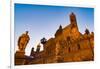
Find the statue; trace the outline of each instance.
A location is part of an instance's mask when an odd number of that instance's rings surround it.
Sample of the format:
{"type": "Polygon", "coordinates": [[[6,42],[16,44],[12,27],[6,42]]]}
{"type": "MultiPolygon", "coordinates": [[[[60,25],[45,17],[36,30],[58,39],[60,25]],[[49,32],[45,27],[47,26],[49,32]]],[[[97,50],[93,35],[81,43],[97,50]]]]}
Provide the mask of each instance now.
{"type": "Polygon", "coordinates": [[[30,39],[29,34],[28,36],[28,31],[27,31],[19,37],[18,41],[18,45],[19,51],[25,52],[25,49],[30,39]]]}
{"type": "Polygon", "coordinates": [[[47,41],[48,40],[44,37],[40,40],[42,42],[40,43],[44,45],[47,41]]]}

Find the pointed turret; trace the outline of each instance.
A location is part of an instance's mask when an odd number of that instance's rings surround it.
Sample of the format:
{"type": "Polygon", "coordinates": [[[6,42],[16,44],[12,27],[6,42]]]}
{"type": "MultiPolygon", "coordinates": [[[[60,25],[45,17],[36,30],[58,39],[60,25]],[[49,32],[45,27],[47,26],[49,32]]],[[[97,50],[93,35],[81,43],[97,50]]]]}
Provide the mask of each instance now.
{"type": "Polygon", "coordinates": [[[31,50],[31,52],[30,56],[34,56],[35,51],[34,53],[34,46],[31,50]]]}
{"type": "Polygon", "coordinates": [[[41,47],[39,43],[37,46],[36,52],[40,52],[40,47],[41,47]]]}
{"type": "Polygon", "coordinates": [[[56,31],[55,36],[56,37],[60,35],[61,35],[63,30],[61,25],[60,25],[58,30],[56,31]]]}
{"type": "Polygon", "coordinates": [[[85,34],[87,34],[87,35],[91,33],[89,31],[86,27],[85,34]]]}

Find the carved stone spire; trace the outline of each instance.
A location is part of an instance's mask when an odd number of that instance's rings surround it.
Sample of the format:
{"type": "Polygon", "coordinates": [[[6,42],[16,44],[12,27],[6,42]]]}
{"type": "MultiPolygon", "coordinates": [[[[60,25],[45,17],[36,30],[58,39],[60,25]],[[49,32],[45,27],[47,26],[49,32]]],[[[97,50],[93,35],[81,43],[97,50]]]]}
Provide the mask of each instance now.
{"type": "Polygon", "coordinates": [[[37,46],[36,52],[40,52],[40,46],[41,48],[40,44],[40,42],[37,46]]]}

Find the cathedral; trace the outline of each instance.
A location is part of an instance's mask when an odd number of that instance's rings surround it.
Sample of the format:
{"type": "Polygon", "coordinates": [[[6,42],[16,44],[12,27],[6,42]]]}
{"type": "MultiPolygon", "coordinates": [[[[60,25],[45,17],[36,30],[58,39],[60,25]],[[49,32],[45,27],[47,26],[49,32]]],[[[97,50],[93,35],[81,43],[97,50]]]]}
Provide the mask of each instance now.
{"type": "Polygon", "coordinates": [[[24,65],[39,64],[57,63],[72,62],[88,61],[93,61],[94,59],[94,32],[89,32],[89,31],[86,27],[86,30],[85,30],[83,35],[80,31],[79,33],[79,30],[77,22],[76,16],[73,12],[69,15],[70,19],[70,24],[67,26],[63,28],[62,28],[61,24],[58,29],[54,35],[56,37],[52,38],[51,38],[47,40],[45,38],[41,39],[41,44],[43,44],[43,51],[40,51],[41,45],[39,44],[38,43],[37,48],[35,52],[33,47],[32,49],[31,50],[30,56],[25,55],[25,53],[21,52],[16,52],[15,55],[15,65],[24,65]]]}

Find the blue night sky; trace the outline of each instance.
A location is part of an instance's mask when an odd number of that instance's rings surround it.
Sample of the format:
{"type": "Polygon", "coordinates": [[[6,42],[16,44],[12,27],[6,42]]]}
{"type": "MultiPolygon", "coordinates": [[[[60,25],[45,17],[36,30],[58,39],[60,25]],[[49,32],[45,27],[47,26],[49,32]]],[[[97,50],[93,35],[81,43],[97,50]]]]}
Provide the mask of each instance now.
{"type": "Polygon", "coordinates": [[[61,24],[63,28],[64,27],[68,25],[69,24],[70,24],[69,16],[71,12],[74,12],[75,16],[76,15],[78,27],[79,27],[79,31],[83,34],[86,28],[87,25],[87,27],[90,31],[90,32],[94,31],[94,9],[92,8],[87,8],[77,7],[61,6],[53,6],[41,5],[25,4],[15,4],[14,9],[15,7],[14,11],[16,12],[14,12],[15,20],[14,18],[15,22],[15,46],[17,49],[17,44],[18,38],[21,34],[28,30],[29,32],[30,40],[26,49],[26,53],[28,56],[30,52],[32,47],[34,47],[36,50],[36,45],[39,43],[40,39],[44,37],[48,39],[54,36],[54,35],[56,31],[59,27],[60,23],[61,24]]]}

